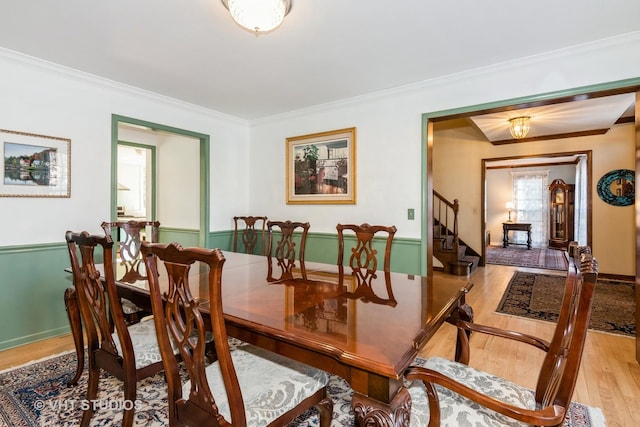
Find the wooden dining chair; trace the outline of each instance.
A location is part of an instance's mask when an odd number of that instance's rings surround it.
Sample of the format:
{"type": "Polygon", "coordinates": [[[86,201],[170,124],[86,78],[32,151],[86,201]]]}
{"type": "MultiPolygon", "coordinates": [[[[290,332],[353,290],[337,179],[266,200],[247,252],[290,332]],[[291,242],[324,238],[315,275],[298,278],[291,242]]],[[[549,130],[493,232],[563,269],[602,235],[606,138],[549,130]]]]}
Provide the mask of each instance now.
{"type": "Polygon", "coordinates": [[[355,289],[344,294],[348,297],[357,298],[363,301],[395,306],[397,303],[394,297],[390,276],[390,265],[392,242],[397,229],[393,226],[371,225],[365,223],[361,225],[351,224],[338,224],[336,228],[338,233],[338,257],[339,279],[344,279],[345,253],[345,233],[355,239],[354,245],[351,249],[347,264],[351,269],[351,273],[354,277],[356,282],[355,289]],[[386,292],[386,296],[381,296],[374,289],[374,283],[378,277],[378,251],[374,246],[374,241],[376,234],[384,236],[384,257],[382,261],[386,292]]]}
{"type": "MultiPolygon", "coordinates": [[[[570,261],[559,317],[551,342],[530,335],[462,321],[453,323],[461,330],[487,334],[532,345],[546,353],[540,368],[535,392],[517,384],[468,366],[468,348],[462,363],[434,357],[427,360],[424,366],[409,368],[405,374],[406,380],[413,381],[409,389],[412,401],[411,426],[470,425],[516,425],[561,426],[568,410],[577,379],[589,323],[598,270],[597,260],[585,249],[576,250],[570,261]]],[[[500,363],[518,363],[506,359],[502,353],[500,363]]]]}
{"type": "Polygon", "coordinates": [[[152,307],[168,387],[169,423],[173,426],[227,425],[240,426],[284,426],[315,405],[320,414],[320,426],[330,426],[333,404],[327,396],[326,387],[330,376],[325,372],[248,344],[230,347],[222,307],[222,270],[225,259],[220,249],[184,248],[175,243],[167,245],[144,242],[142,248],[148,272],[152,307]],[[206,325],[198,303],[192,295],[189,281],[193,276],[197,286],[203,281],[208,284],[210,327],[213,332],[218,361],[206,366],[204,340],[206,325]],[[182,383],[178,364],[171,350],[171,340],[178,345],[189,379],[182,383]],[[168,288],[161,289],[158,277],[158,267],[163,263],[168,279],[168,288]],[[205,278],[190,274],[191,269],[202,272],[205,268],[205,278]]]}
{"type": "MultiPolygon", "coordinates": [[[[146,279],[140,254],[140,243],[148,234],[153,242],[158,241],[160,223],[156,221],[131,221],[102,222],[101,225],[106,235],[116,239],[116,259],[124,271],[116,279],[123,282],[132,283],[146,279]]],[[[84,336],[82,332],[82,323],[78,310],[75,289],[69,288],[65,294],[65,302],[78,358],[78,363],[75,376],[67,382],[68,386],[76,386],[81,376],[84,368],[84,336]]],[[[122,309],[127,324],[133,324],[152,313],[140,307],[128,299],[121,298],[122,309]]]]}
{"type": "MultiPolygon", "coordinates": [[[[124,272],[117,277],[117,280],[129,283],[134,283],[140,280],[146,280],[146,274],[143,268],[143,264],[140,253],[140,248],[142,240],[149,240],[152,242],[159,242],[159,232],[160,222],[156,221],[142,221],[131,220],[127,221],[102,222],[101,226],[106,235],[111,236],[117,246],[116,251],[116,257],[119,264],[124,268],[124,272]]],[[[122,299],[123,312],[128,323],[134,323],[151,313],[146,311],[127,299],[122,299]]]]}
{"type": "Polygon", "coordinates": [[[284,221],[267,221],[268,241],[267,249],[268,267],[268,281],[284,280],[293,278],[293,271],[296,266],[296,260],[300,268],[302,278],[306,278],[305,263],[305,250],[307,237],[310,226],[309,222],[294,222],[288,220],[284,221]],[[280,270],[280,276],[276,278],[273,275],[273,261],[280,270]]]}
{"type": "Polygon", "coordinates": [[[252,254],[256,254],[256,245],[258,250],[258,254],[264,255],[266,251],[266,226],[267,216],[234,216],[234,231],[233,252],[237,252],[239,246],[241,252],[252,254]],[[258,247],[258,241],[260,244],[258,247]]]}
{"type": "MultiPolygon", "coordinates": [[[[85,231],[78,234],[68,230],[65,235],[70,258],[74,284],[87,339],[87,349],[89,370],[86,400],[90,402],[97,400],[100,373],[102,369],[123,381],[124,393],[124,402],[130,402],[124,408],[122,426],[127,427],[132,426],[134,418],[137,382],[161,371],[163,367],[153,321],[143,321],[130,325],[126,323],[121,303],[116,289],[112,257],[113,243],[111,236],[91,235],[85,231]],[[104,267],[101,272],[95,265],[95,251],[98,247],[102,249],[104,267]]],[[[88,426],[94,412],[93,405],[87,405],[81,421],[81,426],[88,426]]]]}

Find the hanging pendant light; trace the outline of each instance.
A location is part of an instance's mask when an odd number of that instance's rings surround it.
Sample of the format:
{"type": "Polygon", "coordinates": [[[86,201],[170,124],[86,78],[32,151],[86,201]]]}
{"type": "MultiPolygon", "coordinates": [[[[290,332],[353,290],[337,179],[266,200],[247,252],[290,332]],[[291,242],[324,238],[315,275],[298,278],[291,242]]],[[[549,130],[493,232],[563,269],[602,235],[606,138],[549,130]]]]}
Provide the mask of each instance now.
{"type": "Polygon", "coordinates": [[[510,124],[510,132],[513,138],[517,139],[521,139],[526,137],[530,129],[529,120],[530,122],[530,116],[522,116],[520,117],[513,118],[509,120],[510,124]]]}
{"type": "Polygon", "coordinates": [[[223,4],[229,11],[235,22],[244,28],[257,34],[271,31],[278,27],[289,12],[291,8],[291,0],[221,0],[223,4]]]}

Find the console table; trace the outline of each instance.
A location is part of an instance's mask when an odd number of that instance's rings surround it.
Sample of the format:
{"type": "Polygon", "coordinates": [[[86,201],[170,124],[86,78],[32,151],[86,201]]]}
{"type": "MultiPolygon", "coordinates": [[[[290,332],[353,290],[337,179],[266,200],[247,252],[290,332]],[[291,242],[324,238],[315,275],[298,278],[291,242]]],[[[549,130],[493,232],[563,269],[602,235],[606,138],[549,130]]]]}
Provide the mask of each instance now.
{"type": "Polygon", "coordinates": [[[518,244],[520,245],[524,245],[524,243],[510,243],[508,239],[508,231],[527,231],[527,244],[526,242],[527,249],[531,249],[532,240],[531,235],[531,223],[525,223],[503,222],[503,247],[506,248],[511,244],[514,245],[518,244]]]}

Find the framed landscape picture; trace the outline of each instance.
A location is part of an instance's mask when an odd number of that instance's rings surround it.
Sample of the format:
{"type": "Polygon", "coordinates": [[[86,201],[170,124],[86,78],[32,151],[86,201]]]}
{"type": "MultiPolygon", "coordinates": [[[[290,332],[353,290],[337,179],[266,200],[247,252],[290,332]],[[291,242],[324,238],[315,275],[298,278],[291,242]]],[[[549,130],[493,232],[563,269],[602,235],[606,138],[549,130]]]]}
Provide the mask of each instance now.
{"type": "Polygon", "coordinates": [[[286,174],[287,204],[356,204],[356,128],[351,128],[286,138],[286,174]]]}
{"type": "Polygon", "coordinates": [[[2,152],[0,159],[3,173],[0,185],[0,197],[55,197],[66,198],[70,197],[70,139],[5,130],[0,129],[0,148],[2,152]]]}

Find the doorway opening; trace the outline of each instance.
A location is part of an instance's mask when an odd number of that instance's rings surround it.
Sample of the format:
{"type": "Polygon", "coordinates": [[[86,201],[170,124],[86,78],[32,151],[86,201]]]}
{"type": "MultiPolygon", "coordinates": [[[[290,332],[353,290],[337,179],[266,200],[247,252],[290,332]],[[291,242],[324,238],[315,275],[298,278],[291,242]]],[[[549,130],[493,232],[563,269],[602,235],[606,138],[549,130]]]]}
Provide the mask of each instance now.
{"type": "Polygon", "coordinates": [[[209,247],[210,143],[210,136],[204,134],[123,116],[112,115],[112,168],[111,191],[111,217],[114,222],[119,217],[118,212],[147,219],[160,221],[160,241],[178,241],[187,246],[209,247]],[[131,147],[133,156],[139,156],[145,159],[145,166],[141,166],[141,158],[135,165],[122,163],[123,171],[120,171],[120,156],[125,157],[131,153],[131,147]],[[125,180],[125,176],[129,185],[118,180],[125,180]],[[133,192],[132,187],[137,187],[137,191],[133,192]]]}
{"type": "Polygon", "coordinates": [[[592,191],[592,150],[570,152],[553,153],[537,156],[519,156],[482,159],[482,195],[484,218],[482,225],[485,238],[483,249],[483,258],[486,263],[528,267],[538,266],[540,268],[563,269],[565,264],[555,259],[563,254],[553,253],[562,248],[551,245],[553,238],[549,233],[553,228],[551,224],[551,195],[549,185],[559,179],[571,183],[573,190],[571,200],[571,211],[565,215],[571,229],[565,230],[567,239],[579,241],[581,245],[591,241],[592,231],[591,195],[592,191]],[[523,245],[527,243],[527,238],[531,236],[531,246],[535,251],[519,251],[520,256],[515,254],[518,247],[508,246],[508,250],[504,248],[504,233],[506,229],[509,234],[508,242],[523,245]],[[523,232],[511,232],[510,224],[530,223],[532,232],[528,235],[523,232]],[[539,180],[534,187],[530,188],[525,184],[518,189],[514,188],[516,182],[531,176],[539,180]]]}
{"type": "Polygon", "coordinates": [[[155,208],[155,146],[119,142],[117,150],[118,154],[117,177],[117,216],[119,220],[137,220],[141,221],[150,220],[156,217],[155,208]]]}
{"type": "MultiPolygon", "coordinates": [[[[424,274],[432,275],[434,262],[433,257],[434,253],[432,237],[429,232],[433,223],[434,174],[434,142],[441,139],[435,127],[463,121],[470,121],[484,115],[494,115],[510,112],[517,115],[523,110],[558,104],[569,111],[576,102],[603,99],[606,103],[610,98],[620,100],[619,94],[631,100],[630,104],[619,119],[612,124],[637,123],[638,105],[634,101],[639,95],[639,80],[635,79],[575,89],[561,93],[541,95],[489,104],[423,114],[423,177],[425,184],[423,204],[425,222],[422,227],[424,274]]],[[[495,145],[502,144],[514,144],[505,152],[520,153],[525,157],[537,151],[538,141],[557,140],[558,147],[562,147],[562,139],[606,134],[608,127],[588,131],[571,131],[565,126],[561,132],[530,136],[519,140],[504,138],[487,139],[495,145]]],[[[477,168],[482,175],[477,188],[466,192],[471,194],[473,212],[469,212],[472,223],[465,224],[471,237],[467,237],[476,248],[484,251],[487,238],[485,227],[486,213],[483,207],[485,186],[484,168],[479,164],[471,169],[467,168],[465,174],[477,168]]],[[[478,151],[477,146],[471,146],[465,151],[458,151],[458,159],[478,151]]],[[[474,125],[467,127],[476,133],[480,126],[474,121],[474,125]]],[[[450,186],[461,182],[453,177],[448,180],[450,186]]],[[[589,232],[586,244],[592,246],[592,238],[589,232]]],[[[469,135],[461,135],[461,141],[474,142],[466,138],[469,135]]],[[[447,165],[447,170],[454,170],[451,165],[447,165]]],[[[435,159],[440,167],[441,160],[435,159]]],[[[461,188],[469,188],[469,186],[457,186],[461,188]]],[[[588,208],[589,213],[592,208],[590,204],[588,208]]],[[[441,189],[435,188],[440,193],[441,189]]],[[[457,193],[454,198],[459,198],[457,193]]]]}

